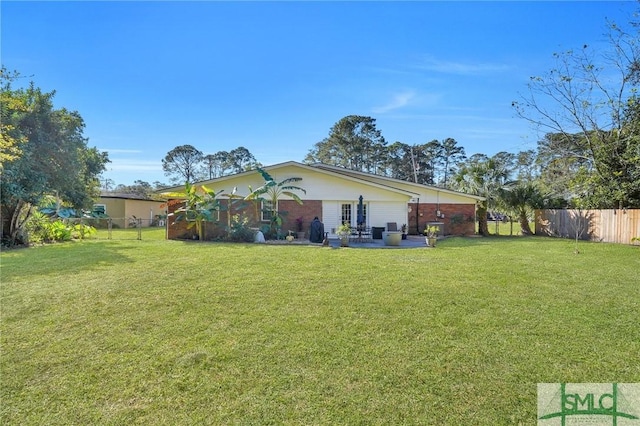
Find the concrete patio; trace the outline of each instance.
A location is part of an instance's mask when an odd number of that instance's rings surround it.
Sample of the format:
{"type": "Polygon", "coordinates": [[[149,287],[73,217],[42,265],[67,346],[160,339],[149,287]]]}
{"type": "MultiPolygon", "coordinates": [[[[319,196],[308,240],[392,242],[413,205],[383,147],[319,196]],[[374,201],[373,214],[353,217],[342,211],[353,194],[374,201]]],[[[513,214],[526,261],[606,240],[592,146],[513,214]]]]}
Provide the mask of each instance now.
{"type": "MultiPolygon", "coordinates": [[[[349,244],[349,248],[365,248],[388,249],[419,248],[426,248],[425,237],[415,235],[408,235],[406,240],[401,240],[399,246],[386,246],[383,239],[372,239],[361,241],[356,240],[358,239],[350,239],[349,244]]],[[[307,245],[322,246],[322,244],[316,243],[312,243],[307,239],[296,239],[290,242],[283,240],[267,240],[265,244],[273,244],[284,245],[288,244],[295,245],[307,245]]],[[[339,238],[329,238],[329,246],[333,248],[341,248],[341,244],[339,238]]]]}

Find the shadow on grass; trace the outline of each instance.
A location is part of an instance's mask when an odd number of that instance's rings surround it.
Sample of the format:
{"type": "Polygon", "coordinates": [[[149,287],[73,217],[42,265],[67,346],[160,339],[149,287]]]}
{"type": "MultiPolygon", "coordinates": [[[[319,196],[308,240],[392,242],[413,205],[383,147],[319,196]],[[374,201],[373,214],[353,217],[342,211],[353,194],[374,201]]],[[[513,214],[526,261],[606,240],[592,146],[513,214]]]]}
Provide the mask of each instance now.
{"type": "Polygon", "coordinates": [[[494,235],[488,236],[460,236],[448,237],[438,242],[439,245],[445,245],[448,247],[467,247],[491,245],[500,242],[528,242],[546,237],[530,236],[524,236],[494,235]]]}
{"type": "Polygon", "coordinates": [[[82,242],[73,241],[68,243],[53,244],[41,247],[17,249],[4,252],[2,256],[1,269],[2,281],[6,283],[14,281],[18,278],[22,281],[25,277],[64,274],[71,274],[89,270],[97,270],[114,265],[121,265],[136,262],[133,258],[125,253],[130,250],[136,249],[135,245],[127,242],[111,243],[86,241],[82,242]]]}
{"type": "MultiPolygon", "coordinates": [[[[255,247],[302,247],[339,249],[341,248],[364,249],[384,249],[388,250],[412,248],[424,248],[424,238],[420,236],[410,235],[408,241],[403,240],[399,246],[385,246],[382,240],[377,240],[366,242],[351,241],[347,247],[341,247],[339,239],[330,239],[328,247],[306,241],[302,242],[295,242],[290,243],[285,241],[268,240],[266,243],[260,244],[249,242],[213,241],[202,241],[187,239],[182,239],[170,240],[174,243],[179,243],[196,248],[201,247],[213,246],[242,247],[248,248],[255,247]]],[[[461,248],[465,247],[484,246],[492,245],[499,242],[528,242],[543,238],[549,241],[549,237],[515,235],[511,236],[507,235],[491,235],[489,236],[448,236],[442,239],[438,240],[437,247],[457,247],[461,248]]]]}

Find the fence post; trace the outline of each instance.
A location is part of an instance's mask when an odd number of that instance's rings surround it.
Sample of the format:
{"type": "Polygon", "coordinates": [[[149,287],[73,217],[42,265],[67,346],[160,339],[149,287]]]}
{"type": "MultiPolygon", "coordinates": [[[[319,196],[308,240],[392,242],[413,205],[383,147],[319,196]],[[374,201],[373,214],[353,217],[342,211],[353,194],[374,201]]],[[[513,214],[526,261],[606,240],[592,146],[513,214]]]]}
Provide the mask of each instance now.
{"type": "Polygon", "coordinates": [[[109,218],[108,221],[108,240],[111,240],[112,238],[112,218],[109,218]]]}
{"type": "Polygon", "coordinates": [[[138,236],[137,240],[142,240],[142,220],[141,218],[137,218],[136,220],[136,224],[138,236]]]}

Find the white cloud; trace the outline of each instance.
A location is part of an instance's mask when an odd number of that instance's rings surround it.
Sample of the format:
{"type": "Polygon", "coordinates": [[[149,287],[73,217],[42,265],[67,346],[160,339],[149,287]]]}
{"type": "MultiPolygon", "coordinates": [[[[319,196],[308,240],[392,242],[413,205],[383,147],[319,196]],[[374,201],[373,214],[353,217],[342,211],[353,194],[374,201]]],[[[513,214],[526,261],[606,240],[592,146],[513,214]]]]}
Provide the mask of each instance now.
{"type": "Polygon", "coordinates": [[[445,61],[430,57],[427,57],[424,61],[415,67],[419,69],[438,72],[442,73],[468,75],[489,74],[487,73],[505,72],[512,68],[511,66],[503,63],[479,62],[467,62],[445,61]]]}
{"type": "Polygon", "coordinates": [[[371,110],[375,113],[384,113],[401,108],[409,104],[415,97],[415,92],[411,91],[405,91],[400,93],[395,94],[389,102],[383,106],[375,107],[371,110]]]}

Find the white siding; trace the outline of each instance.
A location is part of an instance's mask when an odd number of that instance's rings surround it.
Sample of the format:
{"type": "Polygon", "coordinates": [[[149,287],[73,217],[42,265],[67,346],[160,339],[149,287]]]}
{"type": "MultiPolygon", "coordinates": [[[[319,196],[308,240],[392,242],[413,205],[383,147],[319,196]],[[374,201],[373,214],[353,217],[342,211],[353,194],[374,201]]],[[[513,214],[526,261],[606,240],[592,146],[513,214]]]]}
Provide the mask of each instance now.
{"type": "Polygon", "coordinates": [[[465,194],[452,191],[443,190],[433,186],[420,185],[408,182],[367,174],[346,170],[342,170],[341,172],[366,181],[392,187],[404,191],[415,193],[414,200],[419,198],[420,203],[432,203],[453,204],[475,204],[475,199],[465,194]]]}
{"type": "MultiPolygon", "coordinates": [[[[408,202],[410,197],[395,190],[357,181],[330,173],[324,173],[320,170],[312,170],[292,165],[268,172],[277,183],[287,178],[298,177],[303,180],[291,184],[302,188],[307,192],[293,191],[303,200],[352,200],[357,201],[361,194],[365,200],[372,201],[388,200],[408,202]]],[[[245,196],[249,193],[248,187],[255,189],[265,183],[260,174],[252,172],[234,177],[222,178],[205,186],[216,191],[224,190],[223,194],[230,194],[236,187],[236,195],[245,196]]],[[[286,195],[283,199],[289,199],[286,195]]]]}
{"type": "MultiPolygon", "coordinates": [[[[453,204],[475,204],[475,199],[467,195],[432,187],[366,174],[342,170],[338,173],[317,168],[311,168],[292,162],[275,168],[267,167],[269,173],[276,182],[293,177],[298,177],[303,179],[292,184],[305,189],[306,193],[296,192],[302,200],[356,200],[360,194],[368,202],[381,201],[394,201],[411,202],[453,204]]],[[[224,190],[224,194],[230,194],[237,187],[236,196],[246,196],[249,192],[248,187],[258,188],[265,182],[258,172],[247,172],[239,175],[220,178],[206,183],[209,188],[217,191],[224,190]]],[[[173,189],[179,191],[179,186],[173,189]]]]}
{"type": "MultiPolygon", "coordinates": [[[[407,202],[380,202],[372,201],[367,204],[367,227],[386,227],[388,222],[395,222],[399,230],[401,225],[407,223],[407,202]]],[[[340,223],[341,215],[341,207],[343,203],[349,203],[349,200],[332,200],[330,201],[323,201],[322,218],[325,228],[325,232],[329,232],[330,237],[336,237],[335,230],[340,223]]],[[[357,212],[356,208],[357,204],[355,201],[353,207],[352,225],[355,225],[357,212]]]]}
{"type": "Polygon", "coordinates": [[[384,227],[386,228],[387,223],[392,222],[396,222],[399,231],[402,224],[406,224],[408,219],[407,207],[407,203],[381,202],[375,202],[377,203],[372,203],[370,215],[371,218],[369,226],[384,227]]]}
{"type": "Polygon", "coordinates": [[[325,230],[325,232],[328,232],[330,237],[335,237],[335,230],[339,224],[340,216],[340,206],[338,201],[323,201],[322,206],[322,218],[325,230]]]}

